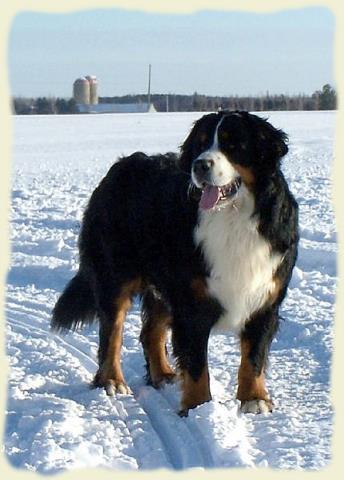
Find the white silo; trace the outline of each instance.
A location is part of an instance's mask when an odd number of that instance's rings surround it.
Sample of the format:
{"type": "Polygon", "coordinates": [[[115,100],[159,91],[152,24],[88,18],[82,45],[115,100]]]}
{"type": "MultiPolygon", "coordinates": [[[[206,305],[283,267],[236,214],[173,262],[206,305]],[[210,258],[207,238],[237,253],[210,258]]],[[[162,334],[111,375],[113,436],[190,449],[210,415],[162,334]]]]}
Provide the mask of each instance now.
{"type": "Polygon", "coordinates": [[[88,79],[90,90],[90,104],[94,104],[92,105],[98,104],[98,84],[96,76],[90,75],[86,76],[87,81],[88,79]]]}
{"type": "Polygon", "coordinates": [[[74,99],[77,104],[90,104],[90,84],[87,78],[83,77],[76,79],[73,85],[73,95],[74,99]]]}

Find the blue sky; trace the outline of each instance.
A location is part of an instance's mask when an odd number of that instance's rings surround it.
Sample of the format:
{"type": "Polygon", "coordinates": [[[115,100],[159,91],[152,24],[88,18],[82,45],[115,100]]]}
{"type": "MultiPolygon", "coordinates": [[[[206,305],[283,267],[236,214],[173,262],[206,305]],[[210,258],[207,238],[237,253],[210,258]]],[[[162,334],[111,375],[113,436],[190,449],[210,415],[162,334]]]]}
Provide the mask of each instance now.
{"type": "Polygon", "coordinates": [[[72,84],[77,77],[92,74],[97,76],[99,83],[99,95],[106,96],[147,92],[148,63],[152,63],[152,92],[189,94],[196,92],[211,95],[244,95],[266,93],[311,93],[326,83],[334,84],[334,62],[333,58],[335,18],[327,8],[304,8],[294,10],[284,10],[268,14],[245,13],[236,11],[213,12],[207,11],[186,15],[158,14],[112,9],[79,11],[71,14],[57,14],[22,12],[13,18],[8,47],[9,79],[12,95],[34,96],[47,95],[70,97],[72,93],[72,84]]]}

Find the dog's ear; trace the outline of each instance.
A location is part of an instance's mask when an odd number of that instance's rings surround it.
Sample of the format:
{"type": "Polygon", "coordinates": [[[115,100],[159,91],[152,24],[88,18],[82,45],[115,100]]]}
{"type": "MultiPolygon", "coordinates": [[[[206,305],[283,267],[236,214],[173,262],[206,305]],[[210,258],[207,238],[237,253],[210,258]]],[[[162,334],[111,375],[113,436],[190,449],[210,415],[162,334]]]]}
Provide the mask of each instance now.
{"type": "Polygon", "coordinates": [[[274,163],[278,162],[281,158],[287,154],[288,150],[288,137],[285,132],[272,126],[267,120],[257,117],[256,123],[255,134],[256,152],[258,152],[261,159],[269,163],[273,162],[274,163]]]}
{"type": "Polygon", "coordinates": [[[193,158],[193,147],[196,134],[196,130],[198,126],[199,120],[193,123],[194,124],[192,129],[189,134],[180,147],[181,152],[178,164],[180,169],[185,172],[189,174],[191,173],[191,169],[193,158]]]}
{"type": "Polygon", "coordinates": [[[180,147],[181,154],[179,160],[179,165],[180,169],[189,174],[191,173],[192,163],[203,147],[200,147],[198,139],[198,135],[203,131],[205,133],[214,130],[215,132],[215,127],[219,120],[221,114],[217,113],[210,113],[203,116],[196,121],[195,121],[191,130],[184,142],[180,147]]]}

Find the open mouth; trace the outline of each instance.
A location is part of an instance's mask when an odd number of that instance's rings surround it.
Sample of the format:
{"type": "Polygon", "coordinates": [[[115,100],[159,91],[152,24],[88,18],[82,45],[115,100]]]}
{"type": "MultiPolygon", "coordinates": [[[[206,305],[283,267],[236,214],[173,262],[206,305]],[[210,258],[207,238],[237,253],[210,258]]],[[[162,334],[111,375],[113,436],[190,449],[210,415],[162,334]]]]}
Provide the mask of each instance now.
{"type": "Polygon", "coordinates": [[[199,205],[201,209],[205,210],[209,210],[222,203],[231,199],[238,191],[240,187],[242,182],[241,177],[237,177],[231,182],[223,186],[216,186],[208,184],[205,184],[203,189],[202,194],[199,205]]]}

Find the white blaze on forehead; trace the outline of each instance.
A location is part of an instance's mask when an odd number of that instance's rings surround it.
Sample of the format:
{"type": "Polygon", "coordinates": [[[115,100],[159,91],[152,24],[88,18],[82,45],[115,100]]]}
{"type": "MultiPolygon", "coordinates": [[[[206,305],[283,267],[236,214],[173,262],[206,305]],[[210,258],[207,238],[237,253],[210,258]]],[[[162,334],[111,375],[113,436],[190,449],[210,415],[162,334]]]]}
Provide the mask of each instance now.
{"type": "Polygon", "coordinates": [[[214,136],[213,143],[210,149],[211,150],[217,150],[218,148],[218,131],[219,127],[223,121],[224,117],[222,117],[218,123],[215,130],[214,136]]]}
{"type": "Polygon", "coordinates": [[[219,121],[217,125],[215,130],[213,142],[212,146],[208,150],[207,152],[215,150],[218,150],[218,130],[223,121],[226,116],[225,114],[219,121]]]}
{"type": "Polygon", "coordinates": [[[214,135],[213,143],[209,150],[218,150],[218,132],[219,128],[224,120],[226,118],[231,115],[233,115],[241,117],[241,114],[239,113],[233,113],[231,114],[227,114],[223,115],[221,119],[219,121],[216,127],[214,135]]]}

